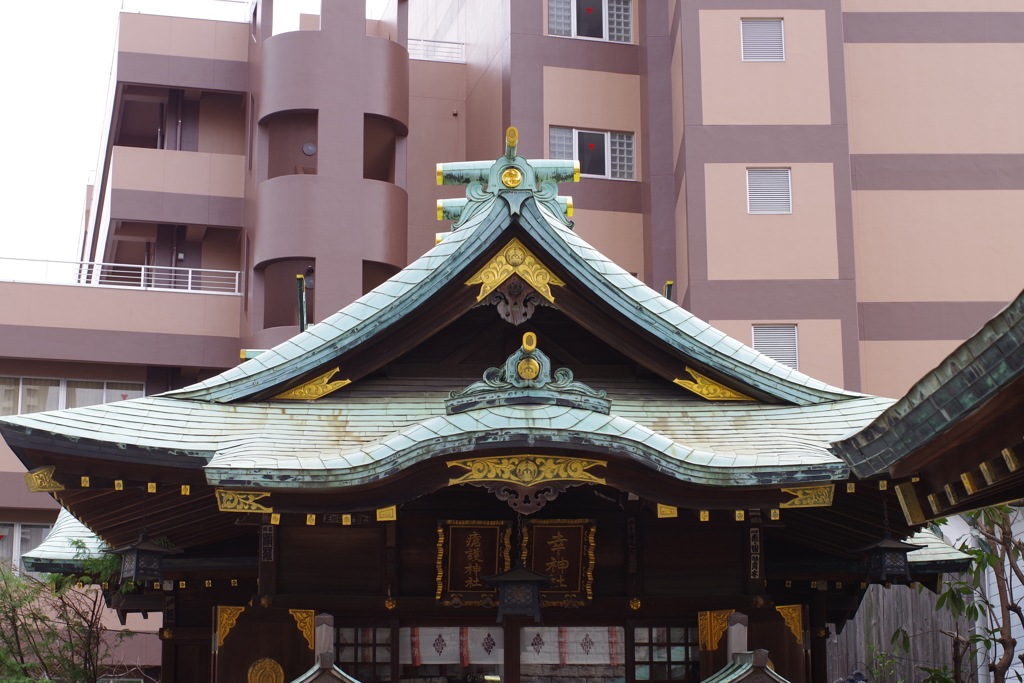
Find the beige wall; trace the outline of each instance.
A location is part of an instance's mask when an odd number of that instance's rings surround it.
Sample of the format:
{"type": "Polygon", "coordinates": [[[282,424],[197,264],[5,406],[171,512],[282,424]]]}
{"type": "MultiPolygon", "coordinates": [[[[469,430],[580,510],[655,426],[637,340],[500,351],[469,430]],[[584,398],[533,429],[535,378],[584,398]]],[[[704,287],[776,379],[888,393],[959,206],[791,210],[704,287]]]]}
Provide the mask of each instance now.
{"type": "Polygon", "coordinates": [[[204,269],[241,271],[241,231],[236,229],[211,227],[206,229],[202,242],[202,251],[201,262],[204,269]]]}
{"type": "Polygon", "coordinates": [[[676,278],[675,291],[672,300],[678,302],[682,302],[686,293],[689,282],[688,240],[687,225],[686,179],[685,174],[676,201],[675,213],[676,239],[676,278]]]}
{"type": "Polygon", "coordinates": [[[837,319],[789,320],[711,320],[709,324],[748,346],[752,346],[752,324],[797,324],[797,338],[799,371],[814,378],[837,387],[844,387],[842,347],[841,321],[837,319]]]}
{"type": "Polygon", "coordinates": [[[860,341],[860,349],[862,392],[893,398],[901,398],[918,381],[937,366],[950,353],[961,344],[962,340],[923,340],[919,341],[860,341]]]}
{"type": "MultiPolygon", "coordinates": [[[[550,156],[548,130],[550,126],[561,126],[606,131],[633,132],[638,143],[641,135],[640,90],[640,76],[634,75],[544,66],[544,148],[546,157],[550,156]]],[[[635,167],[637,180],[641,179],[641,145],[635,144],[635,167]]]]}
{"type": "Polygon", "coordinates": [[[834,279],[838,277],[834,182],[832,164],[823,163],[731,164],[705,164],[708,277],[712,280],[775,279],[834,279]],[[792,200],[793,214],[753,215],[747,213],[746,172],[747,167],[791,167],[792,200]]]}
{"type": "Polygon", "coordinates": [[[643,247],[643,214],[621,212],[586,210],[575,210],[571,219],[575,224],[575,232],[602,254],[630,273],[635,273],[638,279],[644,279],[643,247]]]}
{"type": "Polygon", "coordinates": [[[842,5],[844,12],[975,12],[1017,12],[1024,11],[1024,2],[1020,0],[843,0],[842,5]]]}
{"type": "MultiPolygon", "coordinates": [[[[671,74],[673,130],[673,159],[678,160],[684,134],[684,127],[685,123],[684,116],[683,80],[682,57],[682,31],[679,31],[675,42],[672,47],[672,53],[670,66],[671,74]]],[[[670,3],[672,7],[676,3],[670,3]]]]}
{"type": "Polygon", "coordinates": [[[241,302],[237,296],[99,288],[95,287],[1,282],[0,287],[0,320],[7,325],[54,327],[68,329],[70,334],[76,329],[232,337],[237,337],[241,302]]]}
{"type": "Polygon", "coordinates": [[[118,51],[247,62],[251,27],[246,23],[227,22],[129,13],[121,13],[118,41],[118,51]]]}
{"type": "Polygon", "coordinates": [[[849,43],[845,45],[850,119],[851,153],[1024,153],[1024,128],[1021,124],[1021,113],[1024,109],[1024,44],[986,43],[909,43],[905,44],[849,43]]]}
{"type": "Polygon", "coordinates": [[[699,10],[700,32],[701,80],[704,125],[764,125],[831,124],[831,118],[825,14],[823,10],[699,10]],[[783,17],[786,62],[743,62],[741,48],[741,18],[783,17]]]}
{"type": "Polygon", "coordinates": [[[244,196],[245,156],[235,155],[114,146],[111,164],[112,188],[130,190],[230,197],[240,198],[244,196]]]}
{"type": "Polygon", "coordinates": [[[409,231],[408,260],[412,262],[435,244],[435,233],[450,230],[450,222],[436,220],[436,199],[465,196],[465,188],[458,186],[438,186],[434,183],[436,163],[464,161],[466,157],[466,66],[461,64],[416,60],[410,60],[410,132],[407,149],[407,168],[409,199],[409,231]]]}
{"type": "Polygon", "coordinates": [[[1019,224],[1024,211],[1024,190],[979,190],[971,191],[853,191],[853,204],[857,243],[858,297],[860,301],[1011,301],[1024,287],[1024,270],[1020,266],[1020,256],[1024,251],[1024,232],[1019,224]]]}
{"type": "Polygon", "coordinates": [[[241,155],[246,154],[246,116],[244,96],[225,93],[203,92],[200,102],[198,151],[218,154],[241,155]]]}

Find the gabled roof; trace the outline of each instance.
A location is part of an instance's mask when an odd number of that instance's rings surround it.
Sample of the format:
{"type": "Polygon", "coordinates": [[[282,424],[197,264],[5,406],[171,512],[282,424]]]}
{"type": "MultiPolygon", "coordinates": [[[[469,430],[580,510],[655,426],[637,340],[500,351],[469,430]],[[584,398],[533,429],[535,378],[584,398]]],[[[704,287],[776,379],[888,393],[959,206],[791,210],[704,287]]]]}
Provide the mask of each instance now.
{"type": "Polygon", "coordinates": [[[1022,293],[973,336],[955,349],[937,367],[922,378],[900,399],[880,414],[867,426],[832,444],[832,452],[842,457],[859,477],[869,477],[881,474],[910,454],[939,438],[973,413],[1024,374],[1024,293],[1022,293]]]}
{"type": "Polygon", "coordinates": [[[32,550],[22,554],[22,559],[28,571],[57,573],[61,572],[74,573],[82,571],[84,560],[100,558],[108,547],[102,540],[76,518],[66,509],[62,508],[54,525],[42,543],[32,550]]]}

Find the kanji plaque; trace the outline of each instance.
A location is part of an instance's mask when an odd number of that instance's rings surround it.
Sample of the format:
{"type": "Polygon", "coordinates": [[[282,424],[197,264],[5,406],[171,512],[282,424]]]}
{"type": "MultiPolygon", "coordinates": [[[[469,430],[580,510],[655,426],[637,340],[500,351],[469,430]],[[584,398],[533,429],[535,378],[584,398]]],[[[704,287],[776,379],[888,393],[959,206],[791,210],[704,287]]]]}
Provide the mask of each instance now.
{"type": "Polygon", "coordinates": [[[530,520],[524,527],[521,551],[524,566],[533,571],[550,576],[554,585],[541,591],[543,606],[582,606],[593,597],[593,575],[595,560],[595,542],[596,526],[593,520],[579,519],[575,520],[530,520]]]}
{"type": "Polygon", "coordinates": [[[481,577],[491,576],[511,569],[511,530],[509,524],[503,521],[476,521],[449,520],[438,523],[437,566],[437,589],[435,597],[445,606],[496,606],[496,589],[486,584],[481,577]]]}

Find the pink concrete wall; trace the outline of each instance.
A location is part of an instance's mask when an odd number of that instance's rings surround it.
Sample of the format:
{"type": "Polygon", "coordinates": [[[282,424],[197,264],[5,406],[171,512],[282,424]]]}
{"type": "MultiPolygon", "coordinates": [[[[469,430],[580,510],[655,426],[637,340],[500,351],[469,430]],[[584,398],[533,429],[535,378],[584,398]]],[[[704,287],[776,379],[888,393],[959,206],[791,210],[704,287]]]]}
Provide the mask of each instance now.
{"type": "Polygon", "coordinates": [[[793,319],[783,320],[711,320],[709,324],[746,345],[752,346],[752,324],[795,324],[797,328],[798,368],[800,372],[837,387],[845,387],[843,369],[841,321],[834,319],[801,320],[793,319]]]}
{"type": "Polygon", "coordinates": [[[626,271],[633,273],[642,280],[644,275],[643,248],[642,244],[643,214],[606,211],[576,210],[572,218],[575,224],[575,232],[601,253],[609,258],[626,271]]]}
{"type": "Polygon", "coordinates": [[[250,28],[248,24],[197,19],[129,13],[121,13],[118,40],[118,51],[236,61],[248,61],[248,42],[250,38],[250,28]]]}
{"type": "Polygon", "coordinates": [[[838,277],[835,195],[832,163],[705,164],[708,261],[708,277],[712,280],[779,279],[834,279],[838,277]],[[749,214],[747,205],[746,172],[747,167],[762,168],[791,168],[793,214],[766,215],[749,214]]]}
{"type": "Polygon", "coordinates": [[[242,198],[244,193],[245,156],[222,154],[114,146],[111,164],[111,188],[118,189],[242,198]]]}
{"type": "Polygon", "coordinates": [[[783,9],[759,10],[724,10],[700,10],[701,83],[704,125],[826,125],[831,123],[830,93],[824,11],[783,9]],[[741,18],[782,18],[784,22],[785,62],[743,62],[741,48],[741,18]]]}
{"type": "Polygon", "coordinates": [[[936,367],[945,357],[961,344],[963,340],[916,340],[912,341],[860,341],[861,358],[862,392],[893,398],[900,398],[921,378],[936,367]]]}

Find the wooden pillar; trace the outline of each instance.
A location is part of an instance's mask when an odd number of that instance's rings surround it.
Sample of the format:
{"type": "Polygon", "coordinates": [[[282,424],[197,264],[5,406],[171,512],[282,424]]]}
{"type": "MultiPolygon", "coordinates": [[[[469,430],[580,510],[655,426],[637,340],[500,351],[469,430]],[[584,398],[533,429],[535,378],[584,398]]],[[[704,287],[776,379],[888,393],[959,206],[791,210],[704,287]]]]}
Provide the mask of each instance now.
{"type": "Polygon", "coordinates": [[[810,627],[811,683],[830,683],[827,679],[827,643],[829,632],[826,623],[826,591],[815,590],[812,595],[810,607],[810,627]]]}
{"type": "Polygon", "coordinates": [[[504,628],[505,662],[504,683],[519,683],[520,679],[520,633],[521,627],[533,621],[507,619],[504,628]]]}

